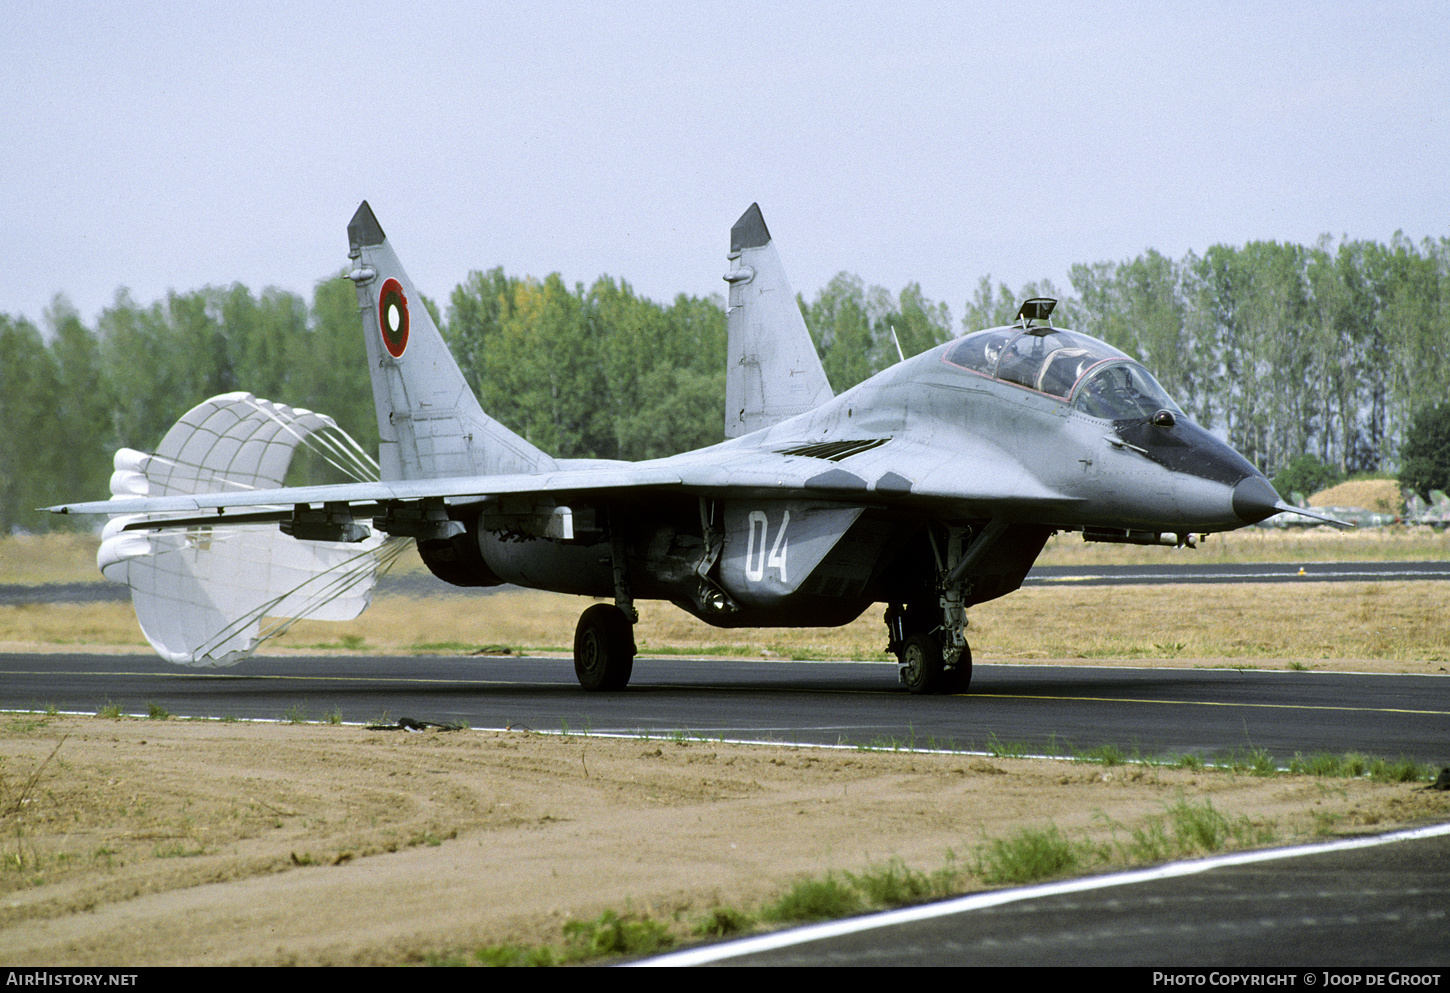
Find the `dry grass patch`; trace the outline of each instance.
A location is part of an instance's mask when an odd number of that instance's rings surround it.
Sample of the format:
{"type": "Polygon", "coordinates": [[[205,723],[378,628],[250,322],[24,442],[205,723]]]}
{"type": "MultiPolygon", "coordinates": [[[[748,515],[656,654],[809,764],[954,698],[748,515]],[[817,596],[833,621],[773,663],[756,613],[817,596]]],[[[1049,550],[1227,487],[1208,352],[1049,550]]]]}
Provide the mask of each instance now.
{"type": "Polygon", "coordinates": [[[1212,534],[1194,550],[1084,542],[1080,534],[1063,533],[1051,538],[1038,561],[1039,565],[1088,566],[1124,564],[1156,566],[1267,562],[1402,561],[1442,561],[1450,559],[1450,531],[1437,531],[1425,526],[1342,530],[1327,525],[1309,528],[1281,529],[1246,528],[1237,531],[1212,534]]]}
{"type": "Polygon", "coordinates": [[[1307,499],[1308,504],[1316,506],[1358,506],[1383,513],[1398,514],[1404,510],[1404,501],[1398,481],[1391,479],[1350,480],[1311,495],[1307,499]]]}
{"type": "Polygon", "coordinates": [[[98,537],[87,534],[54,533],[46,535],[0,536],[0,584],[30,585],[47,583],[92,582],[102,579],[96,564],[96,555],[100,542],[98,537]]]}
{"type": "MultiPolygon", "coordinates": [[[[977,662],[1088,659],[1098,663],[1239,664],[1284,668],[1374,667],[1381,671],[1444,672],[1450,654],[1450,582],[1320,583],[1297,584],[1110,587],[1036,587],[972,608],[970,638],[977,662]]],[[[459,654],[502,649],[523,654],[569,654],[577,617],[590,600],[532,590],[419,598],[383,597],[357,620],[341,623],[299,621],[287,634],[264,645],[261,654],[346,652],[459,654]]],[[[886,660],[880,607],[873,607],[851,624],[831,629],[716,629],[665,603],[642,602],[637,638],[642,653],[762,658],[886,660]]],[[[148,650],[127,604],[73,605],[0,606],[0,646],[7,650],[148,650]]]]}
{"type": "MultiPolygon", "coordinates": [[[[1408,671],[1439,671],[1450,654],[1450,583],[1314,583],[1291,584],[1029,588],[970,610],[971,639],[978,661],[1088,658],[1099,661],[1226,659],[1263,660],[1274,666],[1314,667],[1326,661],[1375,659],[1408,664],[1408,671]]],[[[574,627],[588,599],[530,591],[463,591],[438,582],[438,595],[419,598],[380,596],[359,619],[347,623],[301,622],[262,651],[468,652],[497,647],[534,654],[570,653],[574,627]]],[[[1248,530],[1213,536],[1195,551],[1084,543],[1077,535],[1060,535],[1049,542],[1040,562],[1063,565],[1146,564],[1220,562],[1450,559],[1450,532],[1403,528],[1341,532],[1326,528],[1289,532],[1248,530]]],[[[636,636],[642,652],[769,658],[886,660],[880,607],[871,607],[855,622],[836,629],[717,629],[665,603],[643,602],[636,636]]],[[[128,603],[0,605],[0,644],[9,650],[67,647],[147,651],[128,603]]],[[[81,535],[0,539],[0,584],[94,579],[95,540],[81,535]]],[[[400,560],[403,571],[423,571],[415,553],[400,560]]]]}

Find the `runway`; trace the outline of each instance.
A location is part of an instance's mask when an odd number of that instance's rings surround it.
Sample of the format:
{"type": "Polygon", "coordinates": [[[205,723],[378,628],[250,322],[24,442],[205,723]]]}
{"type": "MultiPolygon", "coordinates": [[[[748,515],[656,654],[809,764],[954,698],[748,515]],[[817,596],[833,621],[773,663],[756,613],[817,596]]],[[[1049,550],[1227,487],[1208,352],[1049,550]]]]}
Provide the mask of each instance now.
{"type": "Polygon", "coordinates": [[[640,965],[867,966],[1123,966],[1166,971],[1184,985],[1231,985],[1230,974],[1247,970],[1240,983],[1264,976],[1263,985],[1357,985],[1375,978],[1383,985],[1437,985],[1445,963],[1444,942],[1450,886],[1450,832],[1442,825],[1373,838],[1351,839],[1285,849],[1232,854],[1119,873],[966,896],[936,903],[691,949],[645,961],[640,965]],[[1332,975],[1306,974],[1306,968],[1332,968],[1332,975]]]}
{"type": "Polygon", "coordinates": [[[12,654],[0,656],[0,708],[92,713],[109,706],[144,715],[154,706],[181,717],[371,721],[402,716],[481,727],[525,726],[530,729],[868,747],[937,748],[1036,754],[1069,754],[1107,747],[1148,758],[1169,759],[1192,753],[1214,762],[1261,752],[1283,764],[1297,753],[1348,752],[1450,765],[1450,677],[1211,669],[1106,668],[1087,665],[978,665],[969,695],[917,698],[900,687],[893,663],[759,662],[714,659],[640,658],[629,688],[618,694],[591,694],[579,689],[568,659],[435,656],[261,658],[220,670],[186,670],[150,656],[12,654]]]}
{"type": "Polygon", "coordinates": [[[1022,586],[1051,586],[1067,584],[1093,586],[1108,585],[1210,584],[1233,583],[1387,582],[1450,580],[1450,562],[1401,561],[1396,562],[1221,563],[1177,563],[1151,566],[1137,565],[1110,565],[1091,567],[1065,566],[1033,566],[1022,586]]]}
{"type": "MultiPolygon", "coordinates": [[[[1173,584],[1347,582],[1385,582],[1450,580],[1450,562],[1387,562],[1241,563],[1230,564],[1181,562],[1150,566],[1035,566],[1024,580],[1023,587],[1070,584],[1083,586],[1173,584]]],[[[0,585],[0,605],[47,603],[128,602],[129,590],[124,586],[104,581],[29,585],[0,585]]],[[[447,595],[458,591],[427,574],[384,575],[378,583],[379,596],[416,596],[447,595]]],[[[469,591],[470,596],[516,588],[506,586],[469,591]]]]}

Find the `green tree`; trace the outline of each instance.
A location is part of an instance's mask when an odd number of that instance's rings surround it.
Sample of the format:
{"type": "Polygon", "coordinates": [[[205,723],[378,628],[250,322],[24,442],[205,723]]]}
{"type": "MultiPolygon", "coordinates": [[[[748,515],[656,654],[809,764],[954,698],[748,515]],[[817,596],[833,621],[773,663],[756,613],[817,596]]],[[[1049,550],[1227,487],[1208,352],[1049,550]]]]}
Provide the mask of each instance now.
{"type": "Polygon", "coordinates": [[[329,415],[366,450],[376,455],[379,437],[362,323],[353,284],[343,276],[321,280],[315,285],[308,330],[291,341],[288,395],[269,398],[329,415]]]}
{"type": "Polygon", "coordinates": [[[309,337],[309,316],[307,302],[298,294],[269,287],[256,299],[241,284],[234,284],[225,294],[222,304],[222,313],[228,336],[235,343],[237,388],[277,402],[292,402],[298,386],[295,365],[302,350],[299,346],[309,337]]]}
{"type": "Polygon", "coordinates": [[[110,432],[118,445],[152,452],[178,415],[202,398],[189,395],[179,356],[173,345],[165,317],[159,304],[143,309],[124,288],[117,290],[113,304],[101,312],[97,328],[102,360],[113,395],[110,407],[110,432]]]}
{"type": "Polygon", "coordinates": [[[111,428],[112,394],[103,370],[99,346],[95,335],[83,325],[77,313],[64,297],[57,296],[45,316],[52,331],[49,350],[53,358],[56,380],[52,441],[61,455],[55,478],[65,499],[102,499],[108,496],[113,453],[117,446],[111,428]]]}
{"type": "Polygon", "coordinates": [[[563,457],[613,457],[616,449],[612,428],[607,422],[607,380],[600,361],[601,324],[588,320],[581,289],[571,292],[556,272],[541,282],[529,278],[514,283],[510,315],[502,321],[496,344],[491,343],[488,352],[488,375],[484,378],[482,403],[488,412],[544,450],[563,457]]]}
{"type": "Polygon", "coordinates": [[[1398,479],[1401,485],[1411,489],[1427,499],[1430,490],[1435,489],[1450,492],[1450,402],[1442,402],[1422,409],[1414,418],[1406,434],[1406,439],[1400,453],[1401,465],[1398,479]]]}
{"type": "Polygon", "coordinates": [[[934,303],[925,297],[918,282],[911,282],[898,294],[896,312],[889,318],[889,324],[895,331],[904,355],[910,357],[950,340],[953,335],[950,313],[946,303],[934,303]]]}
{"type": "Polygon", "coordinates": [[[704,373],[693,369],[656,365],[643,373],[638,381],[638,409],[622,414],[614,424],[622,457],[637,460],[663,457],[723,441],[725,374],[723,368],[714,373],[704,373]]]}
{"type": "Polygon", "coordinates": [[[517,280],[506,275],[501,266],[486,272],[473,271],[452,291],[445,338],[468,382],[480,398],[485,398],[484,383],[487,377],[487,358],[490,346],[497,346],[504,321],[512,316],[514,294],[517,280]]]}
{"type": "Polygon", "coordinates": [[[0,421],[6,428],[0,432],[0,535],[18,530],[43,531],[52,525],[51,516],[36,509],[75,496],[64,492],[61,468],[66,459],[67,444],[55,419],[59,383],[54,358],[46,347],[39,330],[27,320],[0,314],[0,421]]]}
{"type": "Polygon", "coordinates": [[[895,347],[890,344],[886,318],[892,310],[885,290],[875,287],[868,291],[859,276],[840,272],[805,310],[805,317],[828,379],[837,394],[856,385],[887,366],[895,357],[895,347]]]}
{"type": "Polygon", "coordinates": [[[1308,496],[1335,485],[1343,480],[1343,476],[1334,466],[1327,464],[1314,455],[1307,453],[1296,457],[1274,476],[1272,482],[1275,489],[1284,497],[1296,492],[1308,496]]]}
{"type": "Polygon", "coordinates": [[[1014,322],[1022,301],[1004,284],[998,283],[997,294],[993,294],[991,276],[982,276],[972,299],[966,301],[963,322],[963,331],[969,333],[986,328],[1009,325],[1014,322]]]}

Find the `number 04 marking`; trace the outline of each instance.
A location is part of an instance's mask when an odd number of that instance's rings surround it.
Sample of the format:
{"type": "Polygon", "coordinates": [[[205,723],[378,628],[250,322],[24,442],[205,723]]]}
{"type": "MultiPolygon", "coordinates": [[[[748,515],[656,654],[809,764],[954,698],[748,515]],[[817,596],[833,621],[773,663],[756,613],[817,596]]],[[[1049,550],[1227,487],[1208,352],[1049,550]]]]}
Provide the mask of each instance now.
{"type": "Polygon", "coordinates": [[[781,583],[788,583],[787,568],[788,541],[786,534],[791,514],[786,509],[783,513],[782,525],[767,555],[766,545],[768,538],[768,515],[763,511],[752,511],[749,516],[749,524],[745,570],[747,581],[758,582],[763,580],[767,568],[777,568],[781,583]],[[759,529],[759,538],[757,541],[757,525],[759,529]]]}

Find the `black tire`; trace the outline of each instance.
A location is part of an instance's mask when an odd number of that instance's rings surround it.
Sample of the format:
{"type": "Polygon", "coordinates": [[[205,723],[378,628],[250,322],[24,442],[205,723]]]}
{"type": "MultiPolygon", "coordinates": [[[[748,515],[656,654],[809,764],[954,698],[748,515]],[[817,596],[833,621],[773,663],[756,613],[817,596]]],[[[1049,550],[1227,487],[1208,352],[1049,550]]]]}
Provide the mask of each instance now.
{"type": "Polygon", "coordinates": [[[576,677],[583,688],[590,691],[616,691],[625,688],[632,673],[633,660],[636,652],[631,623],[622,610],[612,604],[595,604],[584,611],[577,625],[574,643],[574,658],[576,677]]]}
{"type": "Polygon", "coordinates": [[[899,658],[902,667],[901,674],[902,682],[912,694],[928,694],[937,692],[943,676],[943,655],[941,646],[935,637],[929,634],[913,634],[906,639],[899,658]]]}
{"type": "Polygon", "coordinates": [[[968,692],[972,676],[972,657],[969,645],[964,643],[955,666],[944,671],[940,687],[938,692],[948,694],[964,694],[968,692]]]}

